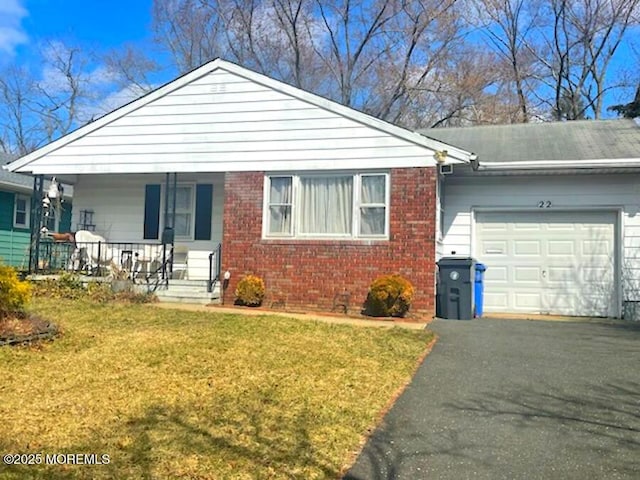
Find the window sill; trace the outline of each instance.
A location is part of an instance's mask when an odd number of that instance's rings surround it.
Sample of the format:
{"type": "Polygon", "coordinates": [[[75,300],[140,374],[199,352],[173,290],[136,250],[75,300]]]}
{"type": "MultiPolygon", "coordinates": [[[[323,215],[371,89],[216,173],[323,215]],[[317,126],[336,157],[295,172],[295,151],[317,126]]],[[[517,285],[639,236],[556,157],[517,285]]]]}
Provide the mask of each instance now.
{"type": "Polygon", "coordinates": [[[389,242],[389,238],[363,238],[359,239],[347,238],[262,238],[261,243],[268,245],[314,245],[325,246],[329,245],[346,246],[363,246],[384,244],[389,242]]]}

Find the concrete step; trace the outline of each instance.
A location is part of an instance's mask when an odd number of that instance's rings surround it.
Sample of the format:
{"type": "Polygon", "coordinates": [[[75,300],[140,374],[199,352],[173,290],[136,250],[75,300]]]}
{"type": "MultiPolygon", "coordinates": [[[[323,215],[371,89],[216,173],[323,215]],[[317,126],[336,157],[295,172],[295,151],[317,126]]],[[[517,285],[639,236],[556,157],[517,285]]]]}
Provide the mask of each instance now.
{"type": "Polygon", "coordinates": [[[202,304],[217,303],[219,300],[219,293],[214,291],[210,293],[205,291],[197,291],[190,289],[186,289],[182,288],[178,289],[170,288],[167,290],[157,290],[155,293],[159,301],[163,302],[186,303],[193,303],[202,304]]]}
{"type": "Polygon", "coordinates": [[[175,287],[185,287],[202,288],[206,290],[208,281],[206,280],[197,280],[175,279],[169,279],[169,287],[177,286],[175,287]]]}
{"type": "Polygon", "coordinates": [[[157,296],[159,302],[164,303],[174,303],[197,304],[204,305],[213,304],[217,304],[221,301],[217,298],[196,297],[192,297],[184,296],[186,297],[166,296],[157,296]]]}

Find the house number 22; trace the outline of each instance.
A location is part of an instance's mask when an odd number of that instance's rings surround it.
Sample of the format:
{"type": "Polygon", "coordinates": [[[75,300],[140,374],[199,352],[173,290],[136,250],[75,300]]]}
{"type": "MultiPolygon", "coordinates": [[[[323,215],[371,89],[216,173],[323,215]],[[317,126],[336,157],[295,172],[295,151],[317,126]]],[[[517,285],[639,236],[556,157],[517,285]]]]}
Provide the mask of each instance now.
{"type": "Polygon", "coordinates": [[[551,201],[547,200],[542,200],[544,201],[539,201],[537,205],[539,209],[540,208],[550,208],[552,205],[551,201]]]}

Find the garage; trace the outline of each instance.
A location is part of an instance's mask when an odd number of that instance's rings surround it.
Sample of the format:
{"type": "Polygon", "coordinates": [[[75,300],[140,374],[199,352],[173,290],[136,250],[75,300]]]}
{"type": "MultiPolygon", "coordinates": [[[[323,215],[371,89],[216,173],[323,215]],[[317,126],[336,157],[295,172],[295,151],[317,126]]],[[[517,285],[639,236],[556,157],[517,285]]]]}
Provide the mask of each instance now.
{"type": "Polygon", "coordinates": [[[511,312],[587,316],[617,316],[618,307],[616,277],[616,229],[618,213],[614,211],[599,210],[581,211],[479,211],[475,212],[475,256],[489,267],[485,275],[485,312],[511,312]]]}

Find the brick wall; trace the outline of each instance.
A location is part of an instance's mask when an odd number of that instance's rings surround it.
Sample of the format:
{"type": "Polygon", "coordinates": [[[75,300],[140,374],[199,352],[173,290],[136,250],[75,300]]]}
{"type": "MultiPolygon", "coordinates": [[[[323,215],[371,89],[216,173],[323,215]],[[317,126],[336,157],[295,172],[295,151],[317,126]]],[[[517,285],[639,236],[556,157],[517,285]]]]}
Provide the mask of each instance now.
{"type": "Polygon", "coordinates": [[[369,284],[380,274],[400,273],[409,279],[416,288],[412,311],[430,315],[434,313],[435,291],[434,284],[435,252],[435,190],[436,168],[410,168],[391,170],[390,241],[372,241],[262,240],[262,219],[264,172],[226,173],[225,178],[225,195],[222,258],[222,270],[232,272],[224,301],[231,304],[237,281],[245,274],[257,274],[265,280],[267,293],[264,305],[269,306],[283,302],[288,309],[332,310],[335,295],[346,290],[351,294],[350,312],[359,312],[366,297],[369,284]]]}

